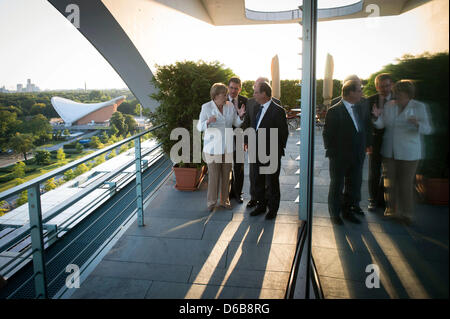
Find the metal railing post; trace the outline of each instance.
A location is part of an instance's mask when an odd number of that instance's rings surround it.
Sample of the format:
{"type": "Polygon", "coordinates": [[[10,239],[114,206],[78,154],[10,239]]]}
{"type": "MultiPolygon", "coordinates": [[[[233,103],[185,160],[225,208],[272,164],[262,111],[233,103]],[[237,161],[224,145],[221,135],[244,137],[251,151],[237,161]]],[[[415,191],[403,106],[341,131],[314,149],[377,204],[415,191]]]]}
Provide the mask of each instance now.
{"type": "Polygon", "coordinates": [[[136,174],[136,189],[137,199],[136,201],[137,205],[137,209],[138,225],[140,226],[144,226],[143,205],[143,199],[142,178],[141,155],[141,144],[140,137],[135,138],[135,152],[136,174]]]}
{"type": "Polygon", "coordinates": [[[27,190],[28,194],[28,199],[31,243],[33,254],[33,260],[34,278],[36,298],[47,298],[46,271],[45,267],[44,252],[43,229],[42,220],[40,194],[40,190],[39,183],[34,184],[27,190]]]}

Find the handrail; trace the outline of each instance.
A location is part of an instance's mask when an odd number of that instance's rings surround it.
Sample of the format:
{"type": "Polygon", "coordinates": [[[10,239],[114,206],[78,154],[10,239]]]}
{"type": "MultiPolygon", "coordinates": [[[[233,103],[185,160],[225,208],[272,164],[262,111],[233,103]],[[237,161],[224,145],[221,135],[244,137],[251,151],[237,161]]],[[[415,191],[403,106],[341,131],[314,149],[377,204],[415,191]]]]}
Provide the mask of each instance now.
{"type": "MultiPolygon", "coordinates": [[[[0,251],[11,249],[13,245],[27,236],[31,237],[30,247],[26,248],[0,269],[4,270],[8,267],[13,266],[8,272],[14,270],[20,264],[14,264],[22,255],[33,256],[33,276],[20,285],[9,297],[13,295],[34,279],[36,298],[49,298],[48,291],[50,285],[55,282],[57,277],[47,280],[46,275],[47,265],[69,247],[73,240],[49,260],[44,255],[44,251],[58,238],[61,231],[70,231],[66,227],[83,219],[100,204],[110,196],[111,188],[106,189],[105,193],[91,201],[71,217],[76,217],[65,227],[61,228],[57,225],[50,225],[46,224],[68,208],[95,190],[101,188],[109,181],[114,180],[113,187],[116,191],[118,186],[123,187],[136,176],[136,197],[129,201],[127,208],[123,210],[106,226],[108,227],[135,203],[136,207],[131,214],[136,213],[141,220],[139,225],[143,224],[143,193],[167,172],[167,168],[164,168],[163,163],[167,163],[167,159],[163,159],[160,142],[148,148],[143,153],[140,137],[164,126],[164,124],[152,128],[97,151],[82,158],[32,180],[8,190],[0,194],[0,200],[23,191],[27,189],[29,198],[28,207],[29,223],[11,233],[21,234],[20,238],[9,236],[0,241],[0,251]],[[135,153],[134,159],[123,164],[112,171],[94,180],[82,190],[51,209],[45,213],[42,212],[39,185],[48,179],[85,162],[89,161],[102,154],[110,151],[133,140],[135,153]],[[151,181],[149,186],[142,190],[143,173],[147,167],[152,167],[158,176],[151,181]],[[129,175],[121,179],[119,183],[114,179],[135,163],[135,170],[129,175]],[[151,160],[145,160],[145,168],[142,164],[143,156],[151,155],[151,160]],[[161,165],[163,169],[162,173],[158,172],[161,165]],[[159,160],[164,160],[154,167],[159,160]]],[[[89,220],[89,226],[80,233],[76,238],[81,236],[94,225],[89,220]]],[[[97,217],[97,221],[118,203],[116,202],[112,207],[97,217]]],[[[103,229],[95,238],[99,237],[107,229],[103,229]]],[[[130,193],[131,189],[121,196],[123,197],[130,193]]],[[[86,246],[82,252],[88,248],[86,246]]]]}
{"type": "Polygon", "coordinates": [[[118,142],[105,148],[103,148],[95,152],[84,157],[69,163],[63,166],[49,172],[36,178],[14,187],[0,193],[0,201],[9,197],[13,195],[21,192],[28,189],[35,184],[39,183],[40,184],[53,177],[61,174],[67,170],[77,166],[98,156],[114,149],[137,138],[149,133],[166,125],[162,124],[142,132],[118,142]]]}

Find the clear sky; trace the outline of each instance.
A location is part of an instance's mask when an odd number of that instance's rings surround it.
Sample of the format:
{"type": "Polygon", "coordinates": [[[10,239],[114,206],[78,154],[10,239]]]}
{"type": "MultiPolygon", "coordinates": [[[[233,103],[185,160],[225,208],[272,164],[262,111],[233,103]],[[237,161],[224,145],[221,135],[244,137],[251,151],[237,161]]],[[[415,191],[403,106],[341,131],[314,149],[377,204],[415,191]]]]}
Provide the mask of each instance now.
{"type": "MultiPolygon", "coordinates": [[[[83,88],[86,80],[88,89],[101,88],[125,88],[125,84],[106,61],[74,27],[45,0],[0,0],[0,37],[2,45],[0,52],[0,87],[5,85],[7,89],[15,90],[17,82],[25,84],[28,78],[42,89],[70,89],[83,88]]],[[[186,59],[211,61],[218,60],[238,74],[243,80],[254,79],[261,75],[270,77],[270,62],[275,53],[279,55],[281,79],[300,79],[301,57],[297,53],[301,51],[301,44],[298,38],[301,34],[301,27],[297,24],[259,25],[247,26],[205,26],[204,22],[197,21],[191,25],[195,32],[184,30],[187,40],[184,49],[169,49],[151,56],[153,42],[141,52],[153,71],[155,63],[164,64],[186,59]],[[229,43],[239,43],[241,50],[225,50],[214,41],[225,41],[229,43]],[[194,44],[190,46],[188,33],[195,33],[194,44]],[[215,39],[211,41],[199,41],[198,39],[209,39],[212,33],[215,39]]],[[[404,26],[411,22],[413,17],[408,13],[400,16],[327,22],[321,22],[318,26],[317,78],[323,78],[326,53],[333,55],[335,66],[334,78],[341,79],[350,74],[356,74],[365,79],[386,64],[391,63],[406,53],[416,54],[423,53],[424,49],[417,45],[416,34],[404,26]],[[377,49],[373,44],[376,39],[383,42],[383,47],[377,49]]],[[[180,28],[186,27],[171,20],[164,28],[168,32],[161,35],[168,42],[161,45],[170,48],[170,34],[180,34],[180,28]]],[[[291,8],[294,0],[286,2],[286,9],[291,8]]],[[[343,0],[350,4],[355,0],[343,0]]]]}

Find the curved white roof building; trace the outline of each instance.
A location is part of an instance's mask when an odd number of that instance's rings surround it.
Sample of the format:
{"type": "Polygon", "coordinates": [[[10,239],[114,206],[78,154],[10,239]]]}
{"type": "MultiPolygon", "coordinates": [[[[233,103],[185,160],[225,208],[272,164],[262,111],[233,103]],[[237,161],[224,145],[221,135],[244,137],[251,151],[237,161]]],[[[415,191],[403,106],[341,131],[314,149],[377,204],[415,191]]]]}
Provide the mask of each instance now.
{"type": "Polygon", "coordinates": [[[109,101],[99,103],[87,104],[77,102],[67,99],[59,97],[51,97],[51,103],[56,111],[68,126],[75,125],[80,125],[87,124],[93,121],[97,123],[105,122],[109,120],[114,112],[116,112],[119,105],[125,100],[125,96],[120,96],[109,101]]]}

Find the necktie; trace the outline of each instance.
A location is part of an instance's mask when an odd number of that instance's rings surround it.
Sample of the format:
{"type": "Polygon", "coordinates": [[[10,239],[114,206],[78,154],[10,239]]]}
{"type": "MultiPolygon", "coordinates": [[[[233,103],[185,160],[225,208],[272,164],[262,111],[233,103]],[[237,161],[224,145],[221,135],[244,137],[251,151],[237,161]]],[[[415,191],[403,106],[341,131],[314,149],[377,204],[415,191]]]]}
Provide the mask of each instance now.
{"type": "Polygon", "coordinates": [[[256,114],[255,128],[254,126],[255,130],[256,130],[261,114],[263,109],[263,105],[259,105],[259,109],[257,115],[256,114]]]}
{"type": "Polygon", "coordinates": [[[360,126],[361,128],[359,115],[356,108],[356,105],[352,105],[351,107],[352,107],[353,114],[356,121],[356,129],[359,133],[360,131],[360,126]]]}

